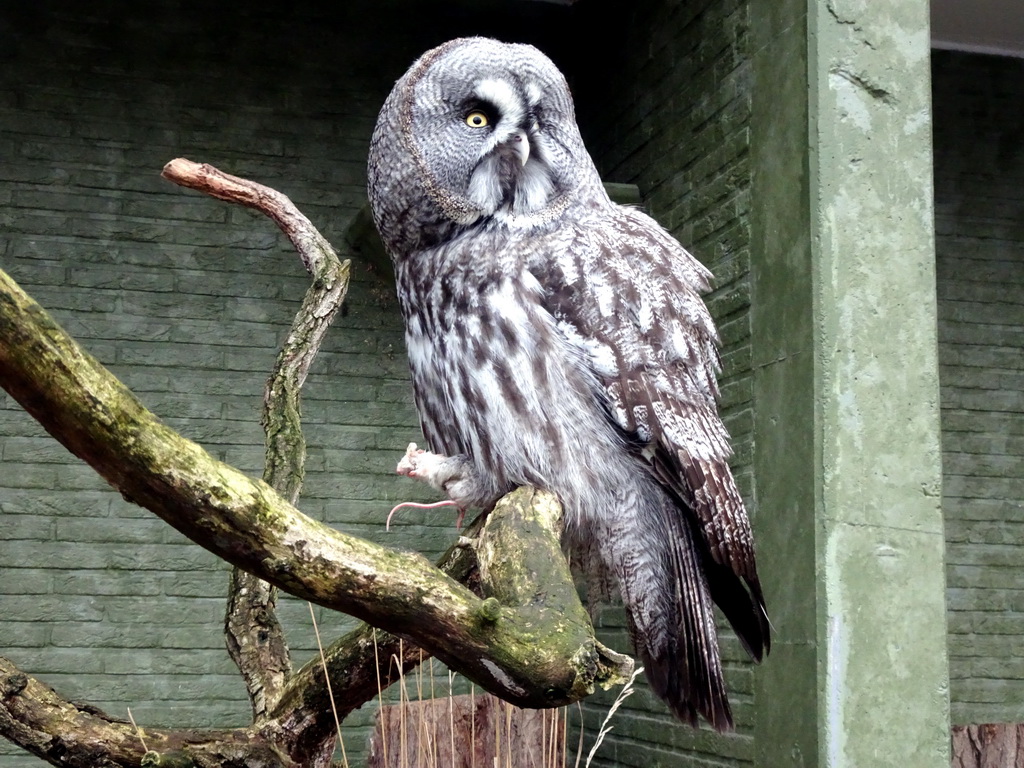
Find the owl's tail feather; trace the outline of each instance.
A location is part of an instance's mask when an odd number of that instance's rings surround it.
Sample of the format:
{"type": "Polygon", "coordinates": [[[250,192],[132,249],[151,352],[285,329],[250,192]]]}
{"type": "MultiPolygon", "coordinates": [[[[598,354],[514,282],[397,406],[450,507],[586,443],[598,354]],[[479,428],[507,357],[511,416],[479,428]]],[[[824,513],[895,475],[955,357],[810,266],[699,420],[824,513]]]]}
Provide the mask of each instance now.
{"type": "Polygon", "coordinates": [[[759,584],[749,585],[749,589],[730,567],[716,563],[709,555],[704,562],[704,569],[713,601],[722,611],[732,627],[741,644],[753,660],[760,663],[770,650],[770,626],[759,584]]]}
{"type": "Polygon", "coordinates": [[[691,523],[674,508],[665,510],[663,520],[670,530],[662,530],[658,539],[663,551],[650,558],[651,565],[660,572],[647,575],[654,583],[648,583],[646,578],[639,579],[641,585],[658,592],[656,603],[659,609],[652,612],[649,593],[637,601],[632,599],[630,584],[638,574],[620,574],[620,581],[634,644],[653,691],[666,702],[679,719],[696,727],[701,716],[718,731],[732,730],[733,722],[721,666],[711,590],[705,575],[706,557],[696,539],[691,523]]]}

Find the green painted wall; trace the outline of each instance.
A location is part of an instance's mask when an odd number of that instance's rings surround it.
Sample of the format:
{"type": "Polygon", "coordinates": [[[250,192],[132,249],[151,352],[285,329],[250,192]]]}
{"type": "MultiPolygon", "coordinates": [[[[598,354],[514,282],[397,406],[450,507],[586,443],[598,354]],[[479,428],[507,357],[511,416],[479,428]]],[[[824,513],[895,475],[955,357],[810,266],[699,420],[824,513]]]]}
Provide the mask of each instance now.
{"type": "Polygon", "coordinates": [[[767,590],[778,638],[775,658],[756,673],[756,764],[766,766],[936,766],[948,764],[948,717],[933,251],[930,171],[928,3],[753,0],[752,217],[752,314],[758,514],[755,533],[767,563],[767,590]]]}
{"type": "MultiPolygon", "coordinates": [[[[350,220],[365,202],[365,156],[376,113],[394,80],[421,50],[446,35],[429,23],[430,9],[398,19],[393,4],[231,3],[213,13],[201,2],[170,0],[139,5],[126,12],[123,2],[10,4],[0,16],[0,266],[14,275],[85,347],[124,379],[156,413],[219,457],[256,476],[261,472],[263,451],[259,417],[263,384],[307,282],[299,261],[274,226],[260,216],[175,187],[158,176],[165,162],[183,155],[268,184],[288,194],[337,247],[350,220]]],[[[84,699],[122,717],[129,705],[139,722],[182,726],[241,725],[248,721],[244,690],[224,649],[222,626],[227,576],[219,562],[155,518],[123,501],[88,468],[67,453],[0,392],[0,652],[70,697],[84,699]]],[[[397,498],[433,498],[428,490],[392,475],[397,458],[418,434],[393,286],[357,263],[350,298],[309,378],[303,406],[309,444],[306,487],[300,506],[308,514],[381,542],[437,553],[455,533],[449,515],[403,513],[393,534],[383,532],[384,517],[397,498]]],[[[281,607],[296,661],[305,662],[314,646],[306,605],[289,599],[281,607]]],[[[370,713],[350,719],[349,753],[359,758],[370,713]]],[[[0,739],[0,767],[39,766],[0,739]]],[[[323,633],[329,638],[348,623],[343,617],[318,610],[323,633]]]]}
{"type": "MultiPolygon", "coordinates": [[[[751,458],[753,417],[749,303],[749,163],[750,65],[747,3],[737,0],[697,0],[685,3],[645,0],[636,3],[580,2],[580,24],[589,44],[578,53],[574,86],[581,103],[580,122],[588,145],[605,179],[638,184],[645,208],[716,274],[716,290],[707,297],[723,340],[722,409],[735,446],[733,468],[752,513],[757,514],[751,458]]],[[[749,661],[730,630],[722,628],[722,653],[738,730],[726,735],[678,727],[666,708],[644,687],[623,706],[596,764],[630,766],[715,766],[748,764],[753,758],[753,679],[749,661]]],[[[623,614],[618,610],[605,610],[601,615],[606,641],[620,647],[628,644],[623,614]]],[[[597,730],[612,696],[598,696],[587,709],[586,722],[590,733],[597,730]]]]}
{"type": "Polygon", "coordinates": [[[943,438],[943,504],[946,520],[949,635],[952,718],[956,724],[1024,721],[1024,674],[1020,639],[1024,629],[1024,398],[1024,64],[1023,60],[938,51],[933,53],[936,225],[943,438]]]}

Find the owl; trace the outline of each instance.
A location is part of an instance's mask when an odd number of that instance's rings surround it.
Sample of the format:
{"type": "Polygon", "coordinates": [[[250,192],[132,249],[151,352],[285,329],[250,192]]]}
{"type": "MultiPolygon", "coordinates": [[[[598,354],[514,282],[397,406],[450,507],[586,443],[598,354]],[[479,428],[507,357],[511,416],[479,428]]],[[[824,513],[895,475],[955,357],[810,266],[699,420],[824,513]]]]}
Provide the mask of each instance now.
{"type": "Polygon", "coordinates": [[[618,589],[625,606],[632,641],[653,689],[682,721],[695,725],[701,716],[719,731],[733,726],[723,677],[713,607],[717,603],[751,657],[759,661],[770,647],[769,627],[745,508],[727,463],[732,448],[717,409],[718,336],[700,294],[709,289],[710,273],[649,216],[611,202],[581,138],[567,81],[550,59],[532,46],[464,37],[425,52],[397,82],[381,110],[371,141],[368,166],[369,197],[376,226],[394,263],[416,404],[429,451],[411,451],[399,470],[429,481],[462,509],[489,506],[516,486],[529,485],[556,493],[565,510],[565,548],[593,566],[618,589]]]}

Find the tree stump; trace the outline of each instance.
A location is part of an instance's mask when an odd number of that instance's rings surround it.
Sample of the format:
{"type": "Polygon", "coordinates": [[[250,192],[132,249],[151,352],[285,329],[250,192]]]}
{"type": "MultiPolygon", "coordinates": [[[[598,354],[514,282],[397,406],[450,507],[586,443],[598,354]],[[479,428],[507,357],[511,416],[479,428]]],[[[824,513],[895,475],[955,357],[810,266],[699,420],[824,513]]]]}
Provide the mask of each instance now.
{"type": "Polygon", "coordinates": [[[551,709],[520,709],[489,694],[454,696],[387,706],[378,711],[376,725],[371,741],[368,768],[493,768],[562,768],[565,749],[565,710],[551,709]]]}
{"type": "Polygon", "coordinates": [[[1005,724],[975,724],[964,726],[954,726],[952,730],[952,768],[1017,768],[1024,765],[1024,724],[1007,723],[1005,724]]]}

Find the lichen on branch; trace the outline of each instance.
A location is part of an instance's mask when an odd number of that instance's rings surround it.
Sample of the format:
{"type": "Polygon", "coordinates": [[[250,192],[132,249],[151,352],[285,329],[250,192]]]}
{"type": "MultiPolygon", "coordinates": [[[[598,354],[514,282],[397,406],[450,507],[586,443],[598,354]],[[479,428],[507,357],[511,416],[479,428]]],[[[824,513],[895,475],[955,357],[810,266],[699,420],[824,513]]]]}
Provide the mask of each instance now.
{"type": "Polygon", "coordinates": [[[494,694],[521,706],[555,706],[576,700],[603,680],[622,678],[626,664],[608,655],[594,638],[589,622],[579,625],[564,618],[575,610],[561,602],[527,609],[502,605],[498,621],[486,619],[482,599],[416,554],[392,550],[337,531],[302,514],[268,486],[209,456],[202,448],[172,431],[144,407],[125,386],[76,344],[10,277],[0,270],[0,384],[61,443],[92,466],[123,495],[150,510],[197,543],[231,563],[295,595],[354,616],[414,643],[494,694]]]}
{"type": "Polygon", "coordinates": [[[333,752],[333,723],[329,721],[325,669],[342,717],[431,654],[503,699],[525,706],[554,706],[578,700],[595,689],[626,681],[633,661],[598,644],[559,549],[561,509],[554,497],[525,487],[502,499],[487,517],[476,520],[435,568],[419,555],[391,550],[335,530],[303,515],[294,507],[301,485],[305,447],[301,432],[299,394],[314,357],[348,287],[348,266],[284,195],[262,186],[180,158],[166,165],[164,175],[176,183],[265,212],[295,245],[313,280],[266,387],[264,420],[267,436],[266,482],[255,480],[213,458],[159,421],[127,388],[81,348],[8,276],[0,270],[0,384],[61,443],[89,464],[117,490],[236,567],[229,596],[228,635],[232,655],[243,674],[253,706],[254,725],[235,730],[139,730],[90,706],[66,701],[54,691],[0,658],[0,734],[56,765],[194,765],[200,768],[240,765],[274,768],[328,766],[333,752]],[[292,673],[283,631],[273,612],[276,588],[369,622],[333,643],[324,656],[292,673]]]}
{"type": "MultiPolygon", "coordinates": [[[[310,368],[333,321],[346,297],[349,281],[349,261],[342,262],[329,243],[285,195],[253,181],[226,174],[213,167],[179,158],[166,164],[162,175],[172,182],[228,202],[256,209],[276,223],[293,243],[312,280],[281,349],[265,388],[262,421],[265,433],[266,455],[263,479],[292,504],[297,503],[304,475],[306,446],[301,424],[300,394],[310,368]]],[[[264,721],[287,685],[292,669],[285,633],[276,613],[277,588],[236,566],[229,579],[225,625],[228,652],[243,676],[256,723],[264,721]]]]}

